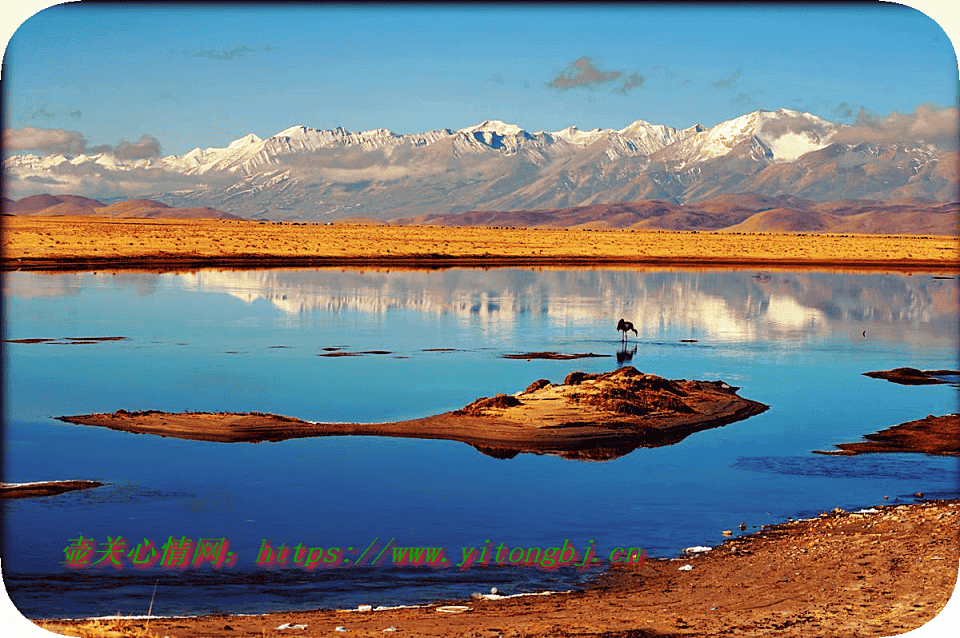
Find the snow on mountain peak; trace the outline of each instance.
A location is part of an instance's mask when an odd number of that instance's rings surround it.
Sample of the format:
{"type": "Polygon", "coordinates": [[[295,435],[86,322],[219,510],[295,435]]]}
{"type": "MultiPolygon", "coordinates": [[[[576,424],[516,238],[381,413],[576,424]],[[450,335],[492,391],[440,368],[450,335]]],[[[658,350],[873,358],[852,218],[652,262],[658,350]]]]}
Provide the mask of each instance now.
{"type": "Polygon", "coordinates": [[[574,126],[569,127],[551,133],[551,135],[572,144],[583,146],[587,145],[602,137],[607,133],[612,131],[612,129],[602,129],[596,128],[589,131],[583,131],[574,126]]]}
{"type": "Polygon", "coordinates": [[[781,108],[773,112],[762,112],[758,119],[755,135],[771,149],[775,161],[793,161],[805,154],[826,147],[837,130],[837,126],[814,115],[781,108]]]}
{"type": "Polygon", "coordinates": [[[649,130],[647,129],[662,127],[662,125],[655,125],[642,119],[638,119],[618,131],[621,134],[632,134],[640,131],[649,130]]]}
{"type": "Polygon", "coordinates": [[[792,161],[807,153],[827,146],[837,126],[810,114],[784,109],[769,111],[760,109],[702,130],[688,129],[691,133],[665,151],[671,158],[685,162],[709,160],[727,155],[737,146],[746,142],[758,143],[770,151],[765,155],[774,161],[792,161]]]}
{"type": "Polygon", "coordinates": [[[313,132],[316,130],[308,128],[304,125],[296,125],[283,130],[271,136],[271,139],[277,138],[281,138],[304,139],[308,136],[309,132],[313,132]]]}
{"type": "Polygon", "coordinates": [[[350,147],[364,151],[385,150],[402,147],[423,148],[445,139],[453,139],[453,152],[457,154],[494,151],[506,155],[523,152],[536,163],[545,162],[547,157],[562,157],[594,145],[612,161],[644,155],[684,165],[725,156],[745,142],[756,147],[767,160],[791,162],[808,153],[828,146],[837,131],[843,127],[807,113],[782,108],[775,111],[758,110],[708,128],[698,125],[680,130],[638,119],[621,129],[602,129],[582,130],[572,126],[550,133],[542,131],[531,134],[516,125],[493,119],[457,131],[442,129],[421,133],[398,135],[383,127],[357,133],[339,127],[328,130],[313,129],[301,124],[287,128],[263,140],[251,132],[221,148],[196,148],[182,155],[132,161],[115,157],[111,154],[79,155],[71,159],[63,155],[33,156],[13,156],[3,161],[4,169],[30,175],[56,171],[59,165],[68,162],[73,165],[96,164],[112,171],[129,170],[143,166],[156,165],[170,171],[193,175],[221,172],[254,175],[282,168],[290,155],[318,152],[328,149],[350,147]]]}
{"type": "Polygon", "coordinates": [[[522,128],[512,124],[508,124],[500,120],[485,120],[482,123],[462,129],[459,132],[470,134],[476,132],[491,132],[501,136],[514,135],[524,132],[522,128]]]}
{"type": "Polygon", "coordinates": [[[530,132],[496,119],[459,130],[442,129],[399,135],[382,128],[353,133],[342,128],[325,130],[296,125],[262,140],[252,133],[217,148],[198,147],[178,156],[132,159],[108,153],[33,155],[13,155],[3,160],[4,178],[21,190],[37,189],[37,182],[81,194],[93,194],[106,185],[155,199],[164,194],[171,203],[225,207],[231,212],[265,218],[333,219],[345,212],[386,218],[431,212],[538,209],[653,198],[674,201],[697,201],[716,194],[755,191],[762,194],[790,193],[802,197],[841,196],[874,199],[919,195],[943,200],[955,196],[956,178],[938,179],[943,153],[906,148],[905,143],[833,144],[847,127],[796,110],[757,111],[708,127],[698,125],[678,129],[637,119],[621,129],[580,130],[574,125],[555,132],[530,132]],[[865,165],[862,172],[843,171],[842,155],[865,165]],[[886,186],[875,175],[903,175],[886,186]]]}
{"type": "Polygon", "coordinates": [[[257,144],[263,141],[259,137],[252,133],[249,134],[230,143],[228,147],[232,149],[240,148],[257,144]]]}

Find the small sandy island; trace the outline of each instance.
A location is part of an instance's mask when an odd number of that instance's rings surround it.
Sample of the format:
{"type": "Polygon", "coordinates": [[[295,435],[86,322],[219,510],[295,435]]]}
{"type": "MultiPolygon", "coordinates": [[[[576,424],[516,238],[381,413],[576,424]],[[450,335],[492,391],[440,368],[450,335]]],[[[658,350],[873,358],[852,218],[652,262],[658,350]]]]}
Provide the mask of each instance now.
{"type": "Polygon", "coordinates": [[[60,480],[56,481],[47,481],[23,483],[0,483],[0,498],[24,498],[50,496],[76,490],[88,489],[103,486],[101,482],[89,480],[60,480]]]}
{"type": "Polygon", "coordinates": [[[947,376],[960,376],[960,371],[948,370],[920,370],[908,367],[900,367],[891,370],[883,371],[875,371],[863,373],[866,376],[873,378],[883,379],[903,385],[921,385],[944,384],[951,383],[951,381],[939,377],[947,376]]]}
{"type": "Polygon", "coordinates": [[[868,440],[861,442],[835,444],[838,450],[822,451],[814,451],[819,454],[842,455],[853,455],[866,453],[913,452],[935,455],[945,455],[960,456],[960,414],[952,414],[944,416],[928,415],[926,418],[903,423],[863,437],[868,440]]]}
{"type": "Polygon", "coordinates": [[[168,413],[151,410],[57,417],[62,421],[138,433],[217,442],[259,442],[318,436],[360,435],[453,440],[470,444],[483,453],[500,458],[511,458],[522,452],[548,454],[587,460],[604,460],[619,457],[638,447],[652,447],[676,443],[694,432],[735,422],[765,411],[769,406],[737,396],[737,388],[720,381],[669,380],[625,366],[613,372],[597,374],[571,372],[561,385],[538,379],[522,392],[481,398],[462,409],[420,419],[382,423],[314,423],[294,418],[262,413],[168,413]]]}

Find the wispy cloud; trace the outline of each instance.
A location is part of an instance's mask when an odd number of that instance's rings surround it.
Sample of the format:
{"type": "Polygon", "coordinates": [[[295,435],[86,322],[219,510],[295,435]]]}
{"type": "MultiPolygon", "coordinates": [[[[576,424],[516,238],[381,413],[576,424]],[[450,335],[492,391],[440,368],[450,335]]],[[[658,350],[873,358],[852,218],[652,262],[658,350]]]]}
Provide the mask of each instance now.
{"type": "Polygon", "coordinates": [[[81,132],[62,129],[40,129],[28,126],[21,129],[4,129],[3,135],[4,151],[11,152],[34,151],[44,153],[53,153],[76,154],[84,152],[87,147],[87,141],[81,132]]]}
{"type": "Polygon", "coordinates": [[[723,90],[736,88],[738,80],[742,75],[742,69],[737,69],[728,77],[709,83],[716,89],[723,90]]]}
{"type": "Polygon", "coordinates": [[[160,143],[155,137],[144,134],[139,141],[133,143],[122,140],[115,146],[105,145],[91,147],[82,132],[63,129],[40,129],[33,127],[25,127],[21,129],[3,129],[3,143],[5,151],[11,153],[30,151],[45,154],[54,154],[77,155],[83,153],[91,154],[108,153],[120,159],[138,159],[160,156],[160,143]]]}
{"type": "Polygon", "coordinates": [[[49,110],[45,107],[40,107],[32,110],[22,112],[17,119],[21,121],[34,121],[38,120],[42,121],[49,122],[58,118],[69,117],[73,119],[80,119],[82,115],[82,111],[78,109],[70,111],[53,111],[49,110]]]}
{"type": "Polygon", "coordinates": [[[42,106],[41,108],[22,114],[22,120],[50,120],[55,118],[56,114],[45,109],[42,106]]]}
{"type": "Polygon", "coordinates": [[[646,78],[636,72],[631,73],[625,76],[623,72],[614,70],[605,71],[598,68],[592,58],[588,56],[583,56],[569,64],[555,77],[547,84],[548,88],[564,91],[577,88],[597,89],[604,85],[616,84],[612,89],[613,93],[626,96],[634,89],[641,87],[645,82],[646,78]]]}
{"type": "Polygon", "coordinates": [[[832,141],[853,143],[868,142],[877,144],[900,143],[931,145],[942,150],[957,150],[960,127],[960,109],[955,106],[941,108],[931,104],[924,104],[916,107],[912,113],[900,113],[895,111],[886,117],[881,117],[861,107],[854,125],[842,129],[835,135],[832,141]]]}
{"type": "Polygon", "coordinates": [[[648,86],[653,82],[659,91],[671,91],[683,88],[691,83],[691,79],[686,77],[681,77],[679,73],[674,69],[668,68],[661,64],[655,64],[645,69],[643,77],[648,86]]]}
{"type": "Polygon", "coordinates": [[[742,69],[737,69],[729,75],[714,81],[709,82],[710,86],[715,90],[722,93],[733,93],[730,102],[731,106],[738,108],[748,108],[759,104],[758,96],[763,94],[763,91],[758,90],[752,91],[744,90],[740,83],[740,79],[743,75],[742,69]]]}
{"type": "Polygon", "coordinates": [[[744,92],[740,92],[730,100],[732,106],[747,107],[757,104],[756,98],[751,94],[744,92]]]}
{"type": "Polygon", "coordinates": [[[226,61],[259,53],[274,51],[277,47],[270,45],[264,45],[257,47],[247,45],[240,45],[232,49],[219,51],[212,50],[196,51],[193,56],[198,57],[226,61]]]}
{"type": "Polygon", "coordinates": [[[641,87],[645,83],[645,78],[637,73],[632,73],[626,77],[620,87],[614,89],[614,92],[623,95],[628,95],[632,89],[641,87]]]}
{"type": "Polygon", "coordinates": [[[129,169],[117,171],[90,161],[75,166],[65,161],[46,175],[4,173],[4,184],[10,197],[15,199],[39,193],[70,194],[99,198],[121,197],[125,198],[145,196],[149,194],[203,188],[223,188],[235,182],[236,176],[188,176],[154,167],[129,169]]]}
{"type": "Polygon", "coordinates": [[[115,146],[105,145],[96,147],[88,151],[92,154],[97,153],[108,153],[113,155],[119,159],[142,159],[160,156],[160,142],[154,137],[143,133],[139,141],[133,143],[122,140],[115,146]]]}
{"type": "Polygon", "coordinates": [[[822,140],[828,138],[834,129],[833,125],[827,122],[812,121],[801,115],[781,115],[774,119],[764,122],[762,130],[764,137],[775,139],[789,133],[813,134],[818,139],[822,140]]]}
{"type": "Polygon", "coordinates": [[[594,64],[593,60],[588,56],[583,56],[572,62],[547,84],[547,87],[563,91],[581,87],[591,89],[596,88],[603,84],[617,80],[623,75],[619,71],[601,71],[594,64]]]}
{"type": "Polygon", "coordinates": [[[846,102],[841,102],[832,109],[832,115],[840,119],[850,119],[854,117],[854,111],[850,104],[846,102]]]}

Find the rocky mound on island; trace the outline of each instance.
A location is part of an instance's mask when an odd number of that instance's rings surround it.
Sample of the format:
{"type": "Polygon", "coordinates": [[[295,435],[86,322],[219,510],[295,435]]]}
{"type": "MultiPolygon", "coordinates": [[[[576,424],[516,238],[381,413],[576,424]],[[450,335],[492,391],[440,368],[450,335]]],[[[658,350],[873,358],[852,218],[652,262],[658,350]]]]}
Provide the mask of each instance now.
{"type": "Polygon", "coordinates": [[[265,413],[168,413],[151,410],[57,417],[62,421],[131,432],[218,442],[258,442],[317,436],[388,436],[409,438],[454,440],[470,444],[481,452],[499,458],[511,458],[520,453],[551,454],[573,459],[604,460],[620,457],[639,447],[654,447],[676,443],[692,433],[742,420],[765,411],[769,406],[737,396],[737,388],[720,381],[668,380],[627,366],[606,374],[570,373],[561,385],[540,378],[522,392],[481,398],[459,410],[414,420],[380,423],[319,423],[265,413]]]}

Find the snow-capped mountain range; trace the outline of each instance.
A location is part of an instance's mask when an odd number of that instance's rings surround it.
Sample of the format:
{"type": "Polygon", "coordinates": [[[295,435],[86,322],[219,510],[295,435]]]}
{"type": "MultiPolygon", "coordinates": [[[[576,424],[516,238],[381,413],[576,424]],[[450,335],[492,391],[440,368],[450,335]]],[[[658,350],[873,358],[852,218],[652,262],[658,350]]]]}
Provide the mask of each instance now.
{"type": "Polygon", "coordinates": [[[621,129],[580,130],[572,126],[558,131],[533,133],[495,119],[459,130],[443,129],[401,136],[383,128],[354,133],[341,128],[322,130],[294,125],[264,140],[251,133],[222,148],[197,148],[182,155],[124,161],[110,154],[80,155],[16,155],[2,162],[8,191],[29,195],[27,185],[40,181],[45,191],[100,197],[147,197],[177,206],[208,206],[242,216],[271,219],[325,220],[361,216],[385,219],[428,213],[554,208],[643,199],[690,203],[727,193],[752,192],[768,196],[791,195],[817,200],[849,198],[890,199],[919,196],[941,201],[954,201],[957,187],[956,153],[944,153],[920,144],[857,144],[845,127],[806,113],[784,109],[753,112],[708,128],[697,125],[682,130],[638,120],[621,129]]]}

